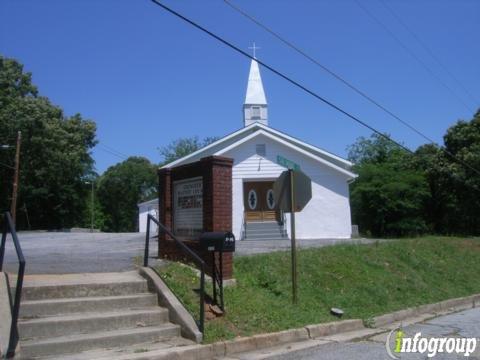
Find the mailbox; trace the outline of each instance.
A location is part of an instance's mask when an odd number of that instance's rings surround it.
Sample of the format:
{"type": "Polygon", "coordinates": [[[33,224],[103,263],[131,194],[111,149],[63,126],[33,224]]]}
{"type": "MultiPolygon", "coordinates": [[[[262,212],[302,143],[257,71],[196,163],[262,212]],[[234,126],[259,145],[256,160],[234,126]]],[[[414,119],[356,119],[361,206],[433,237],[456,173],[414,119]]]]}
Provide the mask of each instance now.
{"type": "Polygon", "coordinates": [[[232,232],[204,232],[200,237],[200,246],[204,249],[209,251],[224,252],[235,252],[235,238],[232,232]]]}

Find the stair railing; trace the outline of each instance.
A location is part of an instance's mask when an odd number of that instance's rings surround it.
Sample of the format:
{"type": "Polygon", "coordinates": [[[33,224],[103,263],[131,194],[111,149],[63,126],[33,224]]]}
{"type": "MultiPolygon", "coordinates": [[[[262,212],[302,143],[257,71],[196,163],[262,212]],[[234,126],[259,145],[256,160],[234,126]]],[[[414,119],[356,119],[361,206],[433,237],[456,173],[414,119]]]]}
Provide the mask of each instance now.
{"type": "Polygon", "coordinates": [[[8,347],[6,355],[7,358],[12,358],[15,354],[15,350],[17,346],[19,338],[17,323],[18,321],[23,283],[25,267],[25,261],[21,247],[16,232],[14,223],[9,212],[6,212],[3,218],[4,222],[1,242],[0,247],[0,272],[3,271],[3,266],[7,236],[10,232],[13,241],[19,265],[16,286],[14,302],[12,304],[12,297],[8,277],[5,273],[11,312],[11,321],[8,347]]]}
{"type": "Polygon", "coordinates": [[[194,252],[189,248],[181,241],[168,229],[162,224],[153,216],[150,214],[148,214],[147,219],[147,227],[145,247],[144,258],[144,267],[148,267],[149,249],[149,245],[150,239],[156,236],[150,236],[150,225],[152,221],[158,226],[159,232],[162,231],[172,238],[176,244],[182,251],[185,254],[193,261],[200,271],[200,312],[199,316],[200,318],[197,324],[200,332],[204,333],[204,326],[205,312],[204,308],[205,296],[205,262],[194,252]]]}
{"type": "Polygon", "coordinates": [[[241,240],[245,240],[247,236],[247,226],[245,213],[244,212],[242,219],[242,226],[240,238],[241,240]]]}
{"type": "Polygon", "coordinates": [[[281,234],[282,238],[285,237],[287,237],[287,220],[285,212],[282,209],[281,214],[282,221],[281,226],[282,224],[281,234]]]}

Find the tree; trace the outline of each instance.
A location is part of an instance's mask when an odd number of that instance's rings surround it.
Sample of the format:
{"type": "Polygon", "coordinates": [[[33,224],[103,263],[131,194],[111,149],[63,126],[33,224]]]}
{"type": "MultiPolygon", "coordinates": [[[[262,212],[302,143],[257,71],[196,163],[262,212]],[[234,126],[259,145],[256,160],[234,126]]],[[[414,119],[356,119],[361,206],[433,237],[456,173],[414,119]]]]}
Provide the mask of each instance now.
{"type": "Polygon", "coordinates": [[[218,137],[207,137],[200,141],[197,135],[196,137],[185,138],[181,138],[174,141],[170,144],[166,146],[159,149],[160,153],[164,160],[161,165],[164,165],[174,161],[193,152],[218,140],[218,137]]]}
{"type": "Polygon", "coordinates": [[[446,153],[454,154],[452,155],[461,161],[458,161],[446,154],[446,157],[450,163],[449,169],[450,181],[450,187],[449,191],[453,194],[452,201],[447,214],[452,232],[463,234],[480,234],[480,222],[478,218],[480,211],[480,175],[478,172],[480,169],[480,109],[469,122],[461,120],[447,130],[444,140],[446,153]]]}
{"type": "Polygon", "coordinates": [[[353,169],[359,176],[351,186],[352,220],[359,225],[361,231],[376,236],[400,236],[416,234],[420,234],[426,231],[426,224],[422,214],[425,200],[428,195],[428,188],[424,175],[413,167],[412,155],[375,133],[370,139],[360,138],[349,148],[349,158],[357,162],[353,169]]]}
{"type": "Polygon", "coordinates": [[[104,174],[99,178],[98,185],[97,195],[104,217],[104,230],[115,232],[127,232],[136,231],[137,227],[138,211],[137,204],[150,198],[155,195],[157,186],[156,166],[150,163],[148,159],[140,157],[131,157],[126,160],[113,166],[108,168],[104,174]]]}
{"type": "MultiPolygon", "coordinates": [[[[58,228],[75,226],[81,221],[85,206],[85,198],[87,191],[84,185],[84,178],[93,171],[93,160],[89,151],[96,145],[96,126],[93,121],[83,119],[80,113],[70,117],[64,115],[62,110],[50,102],[48,98],[39,96],[37,88],[31,83],[31,73],[23,73],[23,66],[15,60],[0,56],[0,127],[1,131],[0,142],[13,145],[17,131],[22,131],[20,178],[18,201],[19,213],[17,217],[17,228],[26,228],[26,218],[21,210],[26,206],[32,228],[58,228]]],[[[3,210],[8,209],[10,204],[12,171],[7,165],[12,165],[15,149],[0,150],[0,178],[2,182],[0,192],[0,205],[3,210]]]]}

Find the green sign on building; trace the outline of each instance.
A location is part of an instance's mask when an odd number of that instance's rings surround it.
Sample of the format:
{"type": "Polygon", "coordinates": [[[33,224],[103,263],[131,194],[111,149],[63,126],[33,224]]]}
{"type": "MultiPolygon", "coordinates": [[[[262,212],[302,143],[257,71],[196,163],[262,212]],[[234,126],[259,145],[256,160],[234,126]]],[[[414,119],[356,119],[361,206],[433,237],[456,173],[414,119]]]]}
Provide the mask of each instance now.
{"type": "Polygon", "coordinates": [[[288,159],[287,159],[280,155],[277,155],[277,163],[282,166],[286,167],[286,168],[295,170],[299,171],[300,170],[300,166],[294,162],[288,159]]]}

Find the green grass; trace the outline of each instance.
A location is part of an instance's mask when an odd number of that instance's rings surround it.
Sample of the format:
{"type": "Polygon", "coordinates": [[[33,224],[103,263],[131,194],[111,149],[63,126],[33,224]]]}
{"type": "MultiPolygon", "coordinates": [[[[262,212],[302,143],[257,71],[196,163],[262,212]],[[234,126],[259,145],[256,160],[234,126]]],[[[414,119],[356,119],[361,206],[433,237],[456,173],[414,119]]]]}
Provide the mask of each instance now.
{"type": "MultiPolygon", "coordinates": [[[[344,318],[362,318],[368,323],[370,318],[377,315],[417,305],[436,302],[447,299],[464,296],[480,292],[480,238],[425,237],[384,242],[371,245],[343,245],[314,249],[298,250],[298,264],[299,300],[297,305],[291,305],[291,282],[290,251],[234,258],[234,275],[238,285],[225,289],[226,316],[206,322],[205,342],[209,342],[257,333],[277,331],[312,324],[337,320],[329,314],[330,307],[339,307],[345,311],[344,318]]],[[[198,288],[198,277],[189,267],[172,263],[158,270],[161,276],[191,312],[198,318],[198,295],[191,289],[198,288]]]]}

